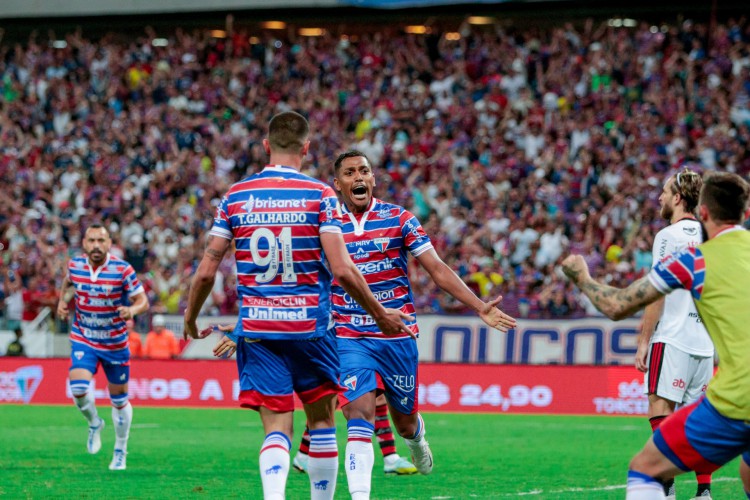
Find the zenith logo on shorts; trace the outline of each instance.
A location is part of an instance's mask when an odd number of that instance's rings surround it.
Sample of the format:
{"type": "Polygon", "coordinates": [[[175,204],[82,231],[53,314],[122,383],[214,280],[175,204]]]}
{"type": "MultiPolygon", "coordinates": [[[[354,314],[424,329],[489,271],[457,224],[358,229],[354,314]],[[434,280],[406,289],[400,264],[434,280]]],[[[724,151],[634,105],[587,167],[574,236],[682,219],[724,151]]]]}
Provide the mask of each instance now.
{"type": "Polygon", "coordinates": [[[355,375],[356,376],[351,376],[347,378],[343,381],[344,386],[353,391],[356,390],[357,382],[357,376],[355,375]]]}

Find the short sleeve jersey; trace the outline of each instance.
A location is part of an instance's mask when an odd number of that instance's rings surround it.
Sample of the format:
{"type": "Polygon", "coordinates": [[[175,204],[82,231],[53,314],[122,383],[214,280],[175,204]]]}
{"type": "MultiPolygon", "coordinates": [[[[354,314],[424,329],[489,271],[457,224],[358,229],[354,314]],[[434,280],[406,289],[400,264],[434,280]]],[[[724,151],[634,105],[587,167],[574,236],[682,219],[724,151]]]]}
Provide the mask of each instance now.
{"type": "Polygon", "coordinates": [[[70,338],[72,342],[86,345],[96,350],[113,352],[126,349],[128,345],[128,334],[125,320],[121,319],[116,308],[130,305],[130,298],[145,292],[132,266],[125,261],[108,254],[104,263],[95,269],[88,263],[88,258],[84,255],[71,259],[68,264],[68,279],[75,288],[75,311],[70,338]]]}
{"type": "Polygon", "coordinates": [[[320,235],[326,232],[341,232],[341,211],[335,192],[327,184],[300,173],[294,168],[270,164],[264,170],[233,185],[226,194],[218,207],[211,232],[212,236],[235,240],[240,322],[234,332],[240,336],[257,339],[307,339],[321,337],[333,326],[330,295],[332,276],[324,261],[320,235]]]}
{"type": "MultiPolygon", "coordinates": [[[[343,205],[343,232],[348,251],[353,261],[364,277],[374,295],[384,307],[398,309],[414,317],[415,309],[408,276],[408,255],[418,256],[433,248],[431,241],[414,215],[402,207],[373,198],[368,209],[363,214],[354,214],[343,205]]],[[[406,333],[387,337],[381,333],[371,316],[338,285],[333,283],[333,306],[336,322],[337,337],[349,338],[368,337],[386,339],[409,337],[406,333]]],[[[415,320],[407,325],[414,334],[419,333],[415,320]]]]}

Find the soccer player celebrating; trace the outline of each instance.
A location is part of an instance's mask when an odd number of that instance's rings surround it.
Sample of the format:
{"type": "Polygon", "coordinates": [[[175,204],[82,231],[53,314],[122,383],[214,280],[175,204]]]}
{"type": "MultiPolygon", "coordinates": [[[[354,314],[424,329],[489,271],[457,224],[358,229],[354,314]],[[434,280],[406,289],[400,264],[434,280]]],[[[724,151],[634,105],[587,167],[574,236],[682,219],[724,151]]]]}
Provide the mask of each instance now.
{"type": "Polygon", "coordinates": [[[720,367],[707,389],[705,397],[676,411],[671,417],[663,421],[643,448],[630,462],[626,498],[630,500],[664,499],[664,482],[689,470],[710,473],[741,454],[740,474],[746,495],[750,498],[750,452],[747,444],[750,440],[750,393],[747,389],[750,382],[750,337],[746,334],[750,319],[750,310],[747,306],[747,291],[750,286],[750,234],[741,225],[748,212],[749,186],[738,174],[716,173],[705,177],[700,193],[698,209],[708,240],[696,247],[689,247],[668,256],[654,267],[647,276],[622,289],[601,284],[592,279],[582,255],[570,255],[563,263],[563,271],[589,298],[596,307],[610,318],[618,320],[633,314],[641,308],[676,290],[685,289],[691,293],[698,312],[719,353],[720,367]]]}
{"type": "MultiPolygon", "coordinates": [[[[348,440],[346,450],[346,470],[350,493],[355,500],[369,498],[374,457],[372,442],[376,412],[376,375],[380,375],[396,431],[406,440],[415,466],[420,473],[429,475],[433,466],[433,457],[426,439],[424,421],[418,412],[416,395],[418,355],[415,337],[419,330],[415,319],[407,323],[413,335],[403,334],[387,337],[362,307],[334,282],[333,305],[341,366],[340,382],[347,388],[342,397],[344,414],[348,422],[348,440]]],[[[370,288],[381,303],[410,315],[415,312],[407,271],[407,258],[409,253],[414,256],[441,288],[472,309],[491,327],[504,331],[515,326],[515,321],[497,308],[501,298],[485,304],[466,285],[438,256],[416,217],[402,207],[372,197],[376,182],[370,162],[362,152],[350,151],[340,155],[335,162],[335,188],[341,193],[344,203],[344,237],[351,258],[364,275],[370,288]]]]}
{"type": "Polygon", "coordinates": [[[111,470],[126,470],[127,445],[133,410],[128,400],[128,385],[130,370],[130,357],[126,322],[149,308],[148,300],[134,270],[128,263],[113,256],[109,252],[112,242],[108,230],[99,224],[91,224],[84,233],[83,246],[86,255],[71,259],[68,264],[68,272],[63,281],[57,311],[59,317],[67,317],[69,298],[74,298],[75,310],[70,336],[72,352],[69,376],[71,389],[75,403],[88,422],[89,430],[87,449],[93,455],[101,449],[101,431],[106,423],[98,416],[93,393],[90,389],[90,384],[100,362],[107,378],[116,437],[113,458],[109,466],[111,470]]]}
{"type": "MultiPolygon", "coordinates": [[[[673,413],[677,404],[688,404],[702,396],[713,373],[713,345],[697,312],[690,293],[686,290],[679,290],[646,306],[642,322],[635,363],[637,369],[646,373],[646,384],[649,401],[649,421],[654,432],[666,417],[673,413]]],[[[693,214],[698,202],[703,179],[696,173],[686,169],[667,179],[659,199],[662,217],[669,221],[670,225],[658,232],[655,238],[652,250],[654,266],[674,252],[699,245],[702,241],[701,226],[693,214]]],[[[710,498],[711,474],[698,474],[698,489],[695,497],[710,498]]],[[[665,482],[665,493],[668,499],[675,497],[674,480],[665,482]]]]}
{"type": "Polygon", "coordinates": [[[200,309],[211,290],[216,272],[233,238],[235,242],[240,307],[239,320],[234,331],[238,339],[236,348],[242,405],[259,411],[266,435],[260,454],[260,472],[265,499],[283,499],[290,463],[289,452],[293,426],[293,390],[303,403],[310,429],[311,439],[308,469],[313,499],[333,499],[338,468],[334,415],[337,395],[343,390],[338,384],[339,362],[331,312],[331,272],[338,283],[371,314],[378,327],[388,336],[410,335],[411,331],[401,321],[413,318],[397,310],[384,308],[369,290],[363,277],[349,257],[341,233],[341,210],[332,187],[299,172],[309,147],[309,124],[300,114],[284,111],[271,119],[267,138],[262,143],[271,160],[263,171],[232,185],[219,206],[203,258],[193,279],[184,316],[186,337],[201,338],[209,334],[211,328],[198,333],[196,321],[200,309]]]}

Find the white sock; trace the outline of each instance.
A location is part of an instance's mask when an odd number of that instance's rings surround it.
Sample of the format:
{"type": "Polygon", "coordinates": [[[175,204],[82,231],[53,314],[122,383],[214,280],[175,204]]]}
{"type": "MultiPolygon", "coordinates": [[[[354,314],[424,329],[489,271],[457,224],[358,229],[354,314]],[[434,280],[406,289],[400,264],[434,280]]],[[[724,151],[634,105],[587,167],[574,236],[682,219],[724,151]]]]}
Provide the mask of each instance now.
{"type": "Polygon", "coordinates": [[[417,414],[417,418],[418,420],[417,425],[417,429],[415,435],[411,438],[404,438],[407,444],[415,443],[419,443],[423,438],[425,434],[425,427],[423,419],[420,414],[417,414]]]}
{"type": "Polygon", "coordinates": [[[374,430],[374,425],[362,419],[351,419],[348,423],[348,438],[344,463],[350,492],[352,500],[366,500],[370,498],[372,470],[374,462],[374,453],[372,441],[372,437],[374,430]]]}
{"type": "Polygon", "coordinates": [[[664,487],[662,483],[645,474],[630,470],[628,474],[626,493],[626,500],[665,500],[664,487]]]}
{"type": "Polygon", "coordinates": [[[127,451],[127,445],[133,414],[133,409],[131,404],[128,401],[123,408],[112,407],[112,417],[116,436],[114,448],[124,451],[127,451]]]}
{"type": "Polygon", "coordinates": [[[265,500],[284,500],[285,496],[285,489],[290,463],[290,456],[289,451],[291,443],[288,437],[284,434],[280,432],[272,432],[267,435],[263,443],[260,453],[259,463],[260,467],[260,472],[265,500]]]}
{"type": "Polygon", "coordinates": [[[96,425],[99,421],[98,413],[95,405],[95,401],[91,390],[88,390],[84,396],[80,397],[74,397],[74,401],[76,405],[88,422],[89,426],[96,425]]]}
{"type": "Polygon", "coordinates": [[[311,487],[311,500],[329,500],[333,498],[335,490],[338,470],[338,452],[335,433],[335,428],[327,428],[323,429],[310,430],[310,448],[308,466],[308,471],[311,487]]]}

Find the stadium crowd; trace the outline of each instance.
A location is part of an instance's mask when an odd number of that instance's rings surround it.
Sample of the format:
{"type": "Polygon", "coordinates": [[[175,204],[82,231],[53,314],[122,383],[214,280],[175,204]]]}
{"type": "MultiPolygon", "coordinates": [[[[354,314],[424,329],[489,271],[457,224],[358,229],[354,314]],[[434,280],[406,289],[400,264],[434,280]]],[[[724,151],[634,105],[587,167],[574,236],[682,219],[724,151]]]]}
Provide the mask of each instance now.
{"type": "MultiPolygon", "coordinates": [[[[11,280],[23,283],[27,319],[53,298],[70,255],[80,252],[81,228],[96,219],[110,228],[116,252],[133,265],[147,290],[153,313],[179,314],[185,306],[187,285],[200,259],[216,206],[231,183],[262,168],[266,160],[261,143],[270,116],[283,110],[299,110],[309,118],[314,135],[305,172],[330,182],[334,157],[351,147],[365,152],[378,169],[378,196],[410,208],[422,223],[441,257],[484,297],[504,295],[503,310],[516,317],[566,317],[596,312],[562,276],[558,264],[569,251],[585,255],[593,274],[616,286],[624,286],[650,269],[652,236],[663,226],[657,200],[665,174],[687,164],[693,169],[750,172],[750,26],[744,18],[712,26],[686,21],[678,25],[615,27],[589,20],[579,26],[563,24],[551,29],[523,29],[462,25],[457,37],[436,25],[428,35],[406,34],[394,27],[344,36],[300,37],[273,31],[253,33],[229,27],[226,38],[216,38],[208,31],[176,31],[164,46],[151,28],[127,41],[112,34],[92,42],[77,31],[54,43],[32,35],[25,44],[3,44],[0,50],[0,253],[11,280]]],[[[463,312],[415,265],[411,277],[419,312],[463,312]]],[[[234,264],[226,259],[204,311],[208,314],[233,314],[237,311],[234,264]]]]}

